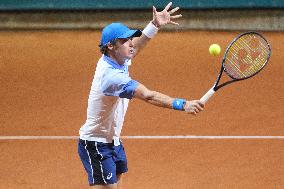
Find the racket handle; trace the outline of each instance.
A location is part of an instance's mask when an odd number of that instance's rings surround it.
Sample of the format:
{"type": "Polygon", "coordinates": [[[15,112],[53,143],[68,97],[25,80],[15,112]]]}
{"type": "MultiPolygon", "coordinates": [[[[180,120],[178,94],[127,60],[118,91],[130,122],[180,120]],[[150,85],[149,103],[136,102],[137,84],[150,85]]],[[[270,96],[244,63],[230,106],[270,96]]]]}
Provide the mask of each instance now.
{"type": "Polygon", "coordinates": [[[212,87],[200,100],[201,102],[205,104],[208,100],[215,92],[214,87],[212,87]]]}

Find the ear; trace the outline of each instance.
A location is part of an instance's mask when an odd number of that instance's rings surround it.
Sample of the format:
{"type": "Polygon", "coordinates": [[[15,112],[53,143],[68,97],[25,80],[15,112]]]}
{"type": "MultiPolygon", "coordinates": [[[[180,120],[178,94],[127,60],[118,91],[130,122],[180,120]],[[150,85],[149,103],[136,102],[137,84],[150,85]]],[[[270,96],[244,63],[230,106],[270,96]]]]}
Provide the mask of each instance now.
{"type": "Polygon", "coordinates": [[[110,43],[108,43],[107,46],[109,50],[113,50],[114,49],[114,45],[110,43]]]}

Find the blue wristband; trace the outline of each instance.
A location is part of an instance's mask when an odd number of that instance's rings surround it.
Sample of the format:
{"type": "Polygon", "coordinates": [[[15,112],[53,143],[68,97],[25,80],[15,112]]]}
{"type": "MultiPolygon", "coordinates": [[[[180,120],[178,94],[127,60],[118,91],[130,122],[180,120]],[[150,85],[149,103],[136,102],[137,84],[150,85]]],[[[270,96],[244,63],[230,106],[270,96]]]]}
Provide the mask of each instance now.
{"type": "Polygon", "coordinates": [[[182,110],[180,111],[184,110],[184,105],[186,102],[186,100],[185,99],[181,99],[178,98],[174,99],[174,100],[172,104],[173,109],[178,110],[182,110]]]}

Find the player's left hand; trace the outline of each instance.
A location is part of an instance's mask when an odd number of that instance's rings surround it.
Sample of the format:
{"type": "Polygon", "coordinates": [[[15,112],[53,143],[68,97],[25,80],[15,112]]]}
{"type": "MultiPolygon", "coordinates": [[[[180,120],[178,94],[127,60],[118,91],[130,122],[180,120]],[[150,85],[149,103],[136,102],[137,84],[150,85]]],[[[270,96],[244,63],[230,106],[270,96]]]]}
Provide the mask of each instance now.
{"type": "Polygon", "coordinates": [[[179,7],[177,7],[173,9],[169,10],[172,4],[172,2],[170,2],[164,9],[163,11],[159,12],[158,13],[156,9],[153,5],[153,18],[152,22],[155,26],[159,28],[160,27],[164,25],[169,24],[180,25],[177,23],[172,21],[172,19],[174,19],[182,17],[182,15],[181,14],[177,15],[171,15],[174,13],[178,10],[179,10],[179,7]]]}

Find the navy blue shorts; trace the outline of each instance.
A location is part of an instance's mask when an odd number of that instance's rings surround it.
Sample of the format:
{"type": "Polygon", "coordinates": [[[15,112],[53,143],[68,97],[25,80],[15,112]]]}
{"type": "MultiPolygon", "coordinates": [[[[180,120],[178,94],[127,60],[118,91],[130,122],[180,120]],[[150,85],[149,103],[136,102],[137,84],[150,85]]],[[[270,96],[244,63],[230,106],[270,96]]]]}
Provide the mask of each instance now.
{"type": "Polygon", "coordinates": [[[121,142],[119,146],[116,146],[112,143],[104,143],[92,141],[88,141],[79,139],[78,146],[78,152],[85,169],[88,175],[88,180],[90,185],[101,185],[112,184],[117,183],[117,175],[128,172],[126,156],[124,148],[121,142]]]}

